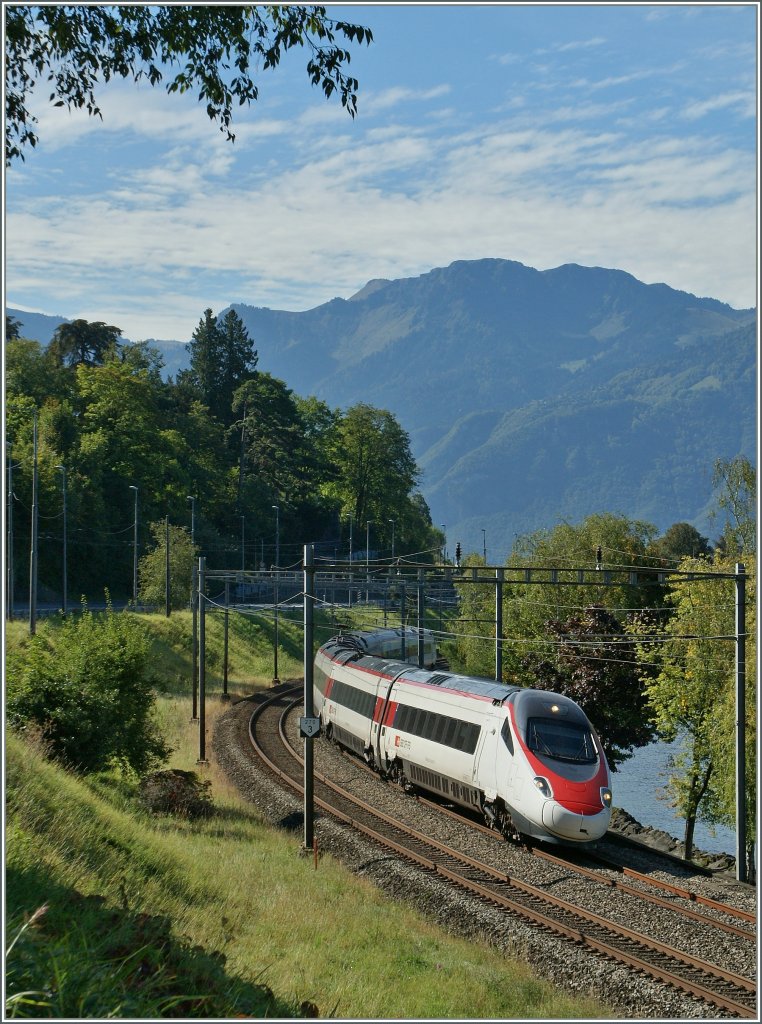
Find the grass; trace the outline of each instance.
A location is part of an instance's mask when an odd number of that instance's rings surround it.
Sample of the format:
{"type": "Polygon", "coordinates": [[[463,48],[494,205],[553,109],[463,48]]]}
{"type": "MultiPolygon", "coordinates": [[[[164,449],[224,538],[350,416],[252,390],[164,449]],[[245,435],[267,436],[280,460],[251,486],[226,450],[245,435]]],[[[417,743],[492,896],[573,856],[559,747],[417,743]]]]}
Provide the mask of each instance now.
{"type": "MultiPolygon", "coordinates": [[[[169,766],[196,771],[211,782],[215,816],[194,822],[165,815],[149,816],[136,799],[136,783],[113,772],[79,778],[48,761],[40,750],[10,734],[7,744],[7,936],[16,942],[7,959],[8,1016],[63,1017],[285,1017],[317,1015],[350,1018],[491,1018],[540,1019],[612,1017],[610,1009],[597,1000],[571,997],[533,976],[525,964],[509,959],[483,943],[452,938],[409,907],[392,901],[326,854],[315,871],[312,858],[302,857],[298,837],[267,827],[254,807],[244,802],[215,763],[198,766],[198,724],[190,721],[188,622],[176,617],[144,616],[155,637],[154,671],[166,680],[158,697],[157,715],[174,750],[169,766]]],[[[272,674],[267,626],[248,620],[233,628],[231,615],[229,689],[234,696],[270,682],[272,674]]],[[[278,660],[281,678],[301,673],[300,627],[284,624],[285,644],[278,660]]],[[[210,738],[216,718],[224,712],[219,667],[211,669],[206,718],[210,738]]],[[[221,629],[208,620],[207,650],[221,650],[221,629]]],[[[8,631],[7,644],[25,642],[8,631]]]]}

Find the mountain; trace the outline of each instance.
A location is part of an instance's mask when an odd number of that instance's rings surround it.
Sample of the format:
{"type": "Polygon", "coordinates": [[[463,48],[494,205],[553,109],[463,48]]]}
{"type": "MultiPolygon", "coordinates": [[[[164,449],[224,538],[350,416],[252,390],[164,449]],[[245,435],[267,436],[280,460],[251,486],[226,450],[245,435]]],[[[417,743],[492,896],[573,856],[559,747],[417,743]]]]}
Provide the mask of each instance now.
{"type": "Polygon", "coordinates": [[[25,338],[38,341],[43,345],[49,344],[53,334],[58,326],[69,321],[63,317],[24,311],[8,307],[5,315],[13,317],[20,323],[20,335],[25,338]]]}
{"type": "MultiPolygon", "coordinates": [[[[712,466],[716,457],[756,457],[756,313],[657,284],[647,285],[621,270],[566,265],[542,272],[509,260],[460,261],[414,278],[371,281],[350,299],[337,298],[306,312],[290,312],[239,304],[232,305],[256,343],[260,369],[274,373],[299,395],[316,395],[333,407],[347,408],[360,400],[392,411],[409,434],[435,524],[446,524],[449,550],[460,540],[464,550],[481,551],[485,529],[489,561],[502,561],[518,534],[604,510],[651,521],[662,531],[674,522],[686,520],[708,535],[712,466]]],[[[158,346],[178,364],[185,347],[167,341],[158,346]]]]}
{"type": "Polygon", "coordinates": [[[485,529],[490,560],[502,560],[517,534],[606,510],[649,520],[661,530],[684,519],[708,533],[712,464],[717,456],[756,455],[756,313],[659,285],[646,285],[624,271],[568,265],[542,272],[511,261],[490,259],[455,263],[412,279],[372,281],[348,300],[338,298],[309,311],[294,313],[235,304],[234,308],[257,343],[260,368],[281,377],[299,394],[315,394],[333,406],[346,407],[360,400],[392,410],[411,436],[414,453],[424,472],[422,488],[436,523],[446,523],[450,549],[458,539],[466,550],[481,550],[485,529]]]}
{"type": "MultiPolygon", "coordinates": [[[[6,314],[15,318],[19,323],[21,337],[37,341],[44,346],[48,345],[56,329],[60,324],[72,322],[64,317],[28,312],[7,306],[6,314]]],[[[171,340],[159,340],[146,338],[148,344],[159,351],[164,361],[163,377],[175,376],[177,371],[188,367],[188,355],[184,344],[171,340]]],[[[121,341],[130,345],[131,340],[123,337],[121,341]]]]}

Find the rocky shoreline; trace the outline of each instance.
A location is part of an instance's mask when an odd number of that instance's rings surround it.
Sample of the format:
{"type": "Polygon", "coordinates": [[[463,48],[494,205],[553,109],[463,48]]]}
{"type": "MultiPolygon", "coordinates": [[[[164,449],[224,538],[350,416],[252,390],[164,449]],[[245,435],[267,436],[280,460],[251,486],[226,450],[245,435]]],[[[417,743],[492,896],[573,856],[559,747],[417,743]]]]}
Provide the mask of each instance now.
{"type": "MultiPolygon", "coordinates": [[[[663,830],[643,825],[623,809],[613,808],[610,831],[636,841],[671,856],[684,860],[685,847],[683,842],[663,830]]],[[[735,876],[735,857],[729,854],[704,852],[694,847],[691,863],[718,874],[735,876]]]]}

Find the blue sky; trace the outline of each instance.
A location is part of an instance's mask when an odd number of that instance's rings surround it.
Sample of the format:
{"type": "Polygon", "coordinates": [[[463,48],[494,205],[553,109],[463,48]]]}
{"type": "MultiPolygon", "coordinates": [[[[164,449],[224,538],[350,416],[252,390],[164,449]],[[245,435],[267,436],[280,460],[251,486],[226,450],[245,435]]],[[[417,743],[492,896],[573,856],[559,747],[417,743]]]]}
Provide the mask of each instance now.
{"type": "Polygon", "coordinates": [[[376,37],[369,48],[354,47],[350,70],[361,82],[356,120],[308,83],[305,53],[296,51],[260,78],[260,101],[236,112],[236,143],[227,142],[197,101],[142,84],[112,83],[100,93],[103,121],[48,106],[45,85],[38,90],[39,144],[5,174],[5,304],[64,317],[106,321],[123,329],[125,337],[188,340],[207,306],[217,312],[233,301],[298,311],[356,292],[370,279],[414,276],[459,259],[502,257],[544,270],[569,262],[622,269],[638,277],[745,307],[757,304],[757,4],[438,5],[329,5],[329,14],[369,26],[376,37]]]}

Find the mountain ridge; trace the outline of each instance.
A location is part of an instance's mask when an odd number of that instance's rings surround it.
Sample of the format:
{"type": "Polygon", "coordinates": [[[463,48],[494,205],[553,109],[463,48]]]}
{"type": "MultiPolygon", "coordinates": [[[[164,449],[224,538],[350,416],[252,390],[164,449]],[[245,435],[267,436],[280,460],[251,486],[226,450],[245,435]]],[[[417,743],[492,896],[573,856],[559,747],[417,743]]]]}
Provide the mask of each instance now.
{"type": "Polygon", "coordinates": [[[707,533],[713,459],[744,454],[754,462],[756,438],[756,310],[737,310],[718,300],[672,289],[664,283],[646,284],[625,271],[569,263],[543,272],[511,260],[456,261],[411,278],[371,280],[348,299],[335,298],[308,311],[289,312],[237,303],[230,305],[242,319],[259,353],[259,368],[283,379],[299,395],[314,394],[333,407],[346,408],[360,400],[392,411],[410,436],[413,452],[423,471],[422,487],[435,523],[447,524],[447,535],[461,541],[465,550],[481,550],[485,528],[496,559],[503,560],[516,534],[605,510],[652,521],[661,530],[683,519],[707,533]]]}

